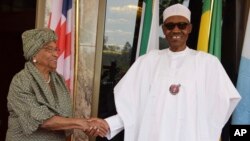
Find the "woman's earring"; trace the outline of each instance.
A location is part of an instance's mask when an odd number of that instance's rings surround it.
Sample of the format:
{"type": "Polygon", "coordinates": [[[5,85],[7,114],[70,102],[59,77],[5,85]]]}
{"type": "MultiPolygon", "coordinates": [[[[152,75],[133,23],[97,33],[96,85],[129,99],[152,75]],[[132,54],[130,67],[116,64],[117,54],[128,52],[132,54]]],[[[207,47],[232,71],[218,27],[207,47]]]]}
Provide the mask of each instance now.
{"type": "Polygon", "coordinates": [[[38,61],[35,59],[33,59],[33,63],[36,63],[38,61]]]}

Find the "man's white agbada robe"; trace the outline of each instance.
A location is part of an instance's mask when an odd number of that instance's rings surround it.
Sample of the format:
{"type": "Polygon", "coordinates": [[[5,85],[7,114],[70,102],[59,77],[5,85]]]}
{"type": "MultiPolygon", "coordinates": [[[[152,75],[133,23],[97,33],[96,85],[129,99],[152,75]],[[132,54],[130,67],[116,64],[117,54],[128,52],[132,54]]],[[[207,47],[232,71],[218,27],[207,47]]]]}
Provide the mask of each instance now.
{"type": "Polygon", "coordinates": [[[187,47],[184,51],[178,52],[173,52],[168,49],[157,51],[153,51],[137,59],[137,60],[117,85],[114,90],[115,96],[115,101],[118,114],[106,120],[110,126],[110,138],[117,134],[121,129],[125,128],[125,141],[218,141],[223,127],[228,120],[232,112],[240,99],[240,96],[230,80],[221,64],[215,56],[190,49],[187,47]],[[172,95],[169,91],[169,87],[173,84],[181,84],[178,95],[172,95]]]}

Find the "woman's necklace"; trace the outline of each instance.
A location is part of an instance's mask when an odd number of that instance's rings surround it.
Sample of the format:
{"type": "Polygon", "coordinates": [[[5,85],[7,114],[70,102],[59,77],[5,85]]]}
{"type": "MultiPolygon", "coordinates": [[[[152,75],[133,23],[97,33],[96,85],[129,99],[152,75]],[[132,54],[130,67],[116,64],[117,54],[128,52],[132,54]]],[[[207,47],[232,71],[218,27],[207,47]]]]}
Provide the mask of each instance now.
{"type": "Polygon", "coordinates": [[[50,80],[50,76],[49,74],[49,79],[46,81],[44,82],[48,84],[49,82],[50,84],[51,78],[50,80]]]}

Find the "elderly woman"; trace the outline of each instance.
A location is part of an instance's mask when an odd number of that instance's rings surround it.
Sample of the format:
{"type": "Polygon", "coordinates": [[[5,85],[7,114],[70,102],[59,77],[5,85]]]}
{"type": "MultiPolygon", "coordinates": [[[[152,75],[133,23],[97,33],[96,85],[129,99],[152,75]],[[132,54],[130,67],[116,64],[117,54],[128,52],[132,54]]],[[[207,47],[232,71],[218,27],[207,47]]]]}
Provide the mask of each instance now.
{"type": "MultiPolygon", "coordinates": [[[[6,141],[49,141],[47,140],[56,141],[66,141],[66,136],[65,131],[69,131],[71,129],[78,129],[85,131],[95,125],[83,118],[72,118],[72,106],[70,96],[64,82],[64,79],[55,71],[57,66],[58,53],[59,49],[56,44],[57,37],[54,31],[46,28],[34,29],[26,31],[22,34],[24,56],[27,61],[23,70],[22,70],[14,76],[10,85],[8,96],[8,102],[9,118],[8,129],[6,137],[6,141]]],[[[104,136],[107,130],[103,128],[99,128],[101,132],[104,136]]]]}

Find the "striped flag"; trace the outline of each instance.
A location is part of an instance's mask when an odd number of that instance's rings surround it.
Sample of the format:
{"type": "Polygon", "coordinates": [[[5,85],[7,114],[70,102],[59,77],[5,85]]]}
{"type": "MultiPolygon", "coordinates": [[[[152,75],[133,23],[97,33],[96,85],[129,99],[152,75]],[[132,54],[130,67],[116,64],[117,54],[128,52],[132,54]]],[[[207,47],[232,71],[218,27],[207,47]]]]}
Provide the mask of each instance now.
{"type": "Polygon", "coordinates": [[[222,0],[214,0],[212,4],[213,4],[212,13],[212,17],[210,33],[209,40],[209,53],[214,55],[217,56],[218,59],[221,59],[221,39],[222,21],[222,0]]]}
{"type": "Polygon", "coordinates": [[[222,0],[203,0],[203,4],[201,21],[200,26],[198,41],[198,45],[197,50],[202,50],[200,51],[208,52],[218,57],[218,59],[221,59],[221,39],[222,19],[222,0]]]}
{"type": "Polygon", "coordinates": [[[240,63],[238,78],[237,83],[237,88],[242,98],[235,110],[232,116],[232,124],[241,125],[241,124],[250,125],[250,86],[249,88],[250,80],[250,37],[250,11],[249,9],[248,19],[246,29],[243,46],[241,58],[240,63]]]}
{"type": "Polygon", "coordinates": [[[202,50],[200,51],[208,52],[208,45],[210,33],[211,19],[211,1],[209,0],[203,0],[202,15],[200,25],[200,27],[198,41],[198,45],[197,50],[202,50]]]}
{"type": "Polygon", "coordinates": [[[72,33],[73,27],[73,19],[72,0],[47,0],[47,1],[51,7],[49,15],[48,27],[52,29],[56,32],[58,36],[58,40],[57,45],[60,49],[59,56],[57,64],[57,72],[64,76],[65,82],[71,93],[73,92],[73,64],[74,58],[73,54],[74,48],[73,31],[72,33]]]}
{"type": "Polygon", "coordinates": [[[138,45],[137,50],[137,56],[140,56],[154,49],[159,49],[159,8],[159,0],[144,0],[143,3],[143,7],[146,7],[144,8],[143,9],[142,18],[144,18],[140,21],[143,21],[141,30],[139,37],[138,45]]]}

